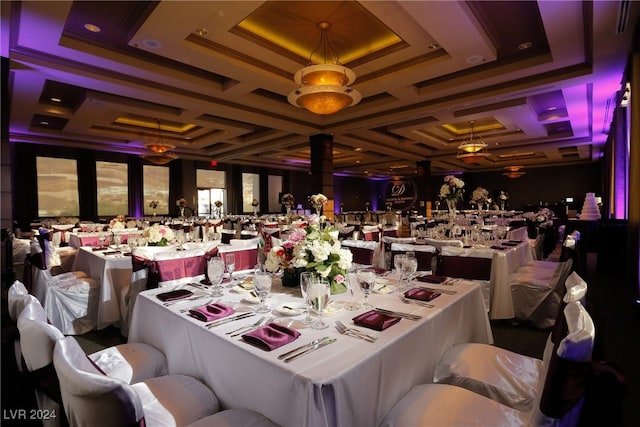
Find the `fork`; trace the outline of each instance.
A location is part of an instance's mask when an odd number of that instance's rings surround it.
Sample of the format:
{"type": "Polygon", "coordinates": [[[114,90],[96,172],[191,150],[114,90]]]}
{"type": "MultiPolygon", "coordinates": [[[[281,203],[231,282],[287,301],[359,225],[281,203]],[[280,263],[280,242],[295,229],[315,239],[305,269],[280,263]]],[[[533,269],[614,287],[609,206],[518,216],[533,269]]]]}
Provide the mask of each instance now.
{"type": "MultiPolygon", "coordinates": [[[[257,323],[257,322],[249,326],[239,330],[239,331],[234,333],[230,335],[230,337],[234,337],[245,333],[251,332],[255,330],[261,326],[263,324],[267,324],[271,322],[274,318],[275,317],[270,317],[270,318],[263,322],[257,323]]],[[[261,320],[265,319],[263,317],[261,320]]]]}
{"type": "Polygon", "coordinates": [[[401,295],[400,297],[403,303],[404,302],[406,304],[416,304],[425,307],[429,308],[433,308],[436,306],[419,300],[412,300],[405,297],[401,295]]]}
{"type": "Polygon", "coordinates": [[[162,304],[166,307],[171,306],[175,304],[181,303],[189,301],[194,301],[202,298],[207,296],[205,295],[196,295],[198,296],[193,296],[186,299],[182,299],[171,301],[165,302],[162,304]]]}
{"type": "MultiPolygon", "coordinates": [[[[213,302],[213,298],[210,299],[202,304],[198,304],[193,306],[181,309],[180,308],[180,313],[184,313],[189,311],[193,309],[195,309],[206,306],[212,303],[213,302]]],[[[219,299],[218,301],[215,302],[219,302],[219,299]]]]}
{"type": "Polygon", "coordinates": [[[336,328],[340,334],[348,335],[362,339],[373,343],[378,339],[365,333],[354,328],[350,328],[345,325],[339,321],[335,321],[336,328]]]}
{"type": "Polygon", "coordinates": [[[260,326],[266,316],[261,316],[257,321],[252,324],[243,326],[231,331],[224,333],[227,335],[231,335],[243,330],[251,328],[260,326]]]}

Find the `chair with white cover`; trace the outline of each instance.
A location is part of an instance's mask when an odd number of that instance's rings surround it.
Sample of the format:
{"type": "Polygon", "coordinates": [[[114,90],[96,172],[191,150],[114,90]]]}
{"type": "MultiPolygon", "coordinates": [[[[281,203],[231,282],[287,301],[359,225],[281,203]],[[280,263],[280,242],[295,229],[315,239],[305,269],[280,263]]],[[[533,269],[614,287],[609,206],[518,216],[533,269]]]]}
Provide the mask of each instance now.
{"type": "Polygon", "coordinates": [[[528,234],[527,227],[525,226],[521,226],[523,227],[520,227],[508,230],[507,235],[507,239],[514,240],[527,241],[528,239],[528,234]]]}
{"type": "Polygon", "coordinates": [[[34,296],[29,294],[28,291],[22,282],[16,280],[9,288],[7,292],[7,296],[8,314],[11,321],[11,330],[4,324],[3,329],[7,335],[7,340],[13,340],[14,352],[16,364],[16,368],[18,372],[22,371],[22,365],[21,361],[22,357],[20,343],[20,337],[17,326],[17,322],[20,315],[26,306],[31,302],[37,300],[34,296]]]}
{"type": "Polygon", "coordinates": [[[245,409],[232,408],[221,411],[190,424],[186,427],[280,427],[265,416],[261,414],[245,409]]]}
{"type": "Polygon", "coordinates": [[[380,427],[425,426],[465,426],[470,425],[493,426],[527,426],[560,425],[570,427],[577,426],[584,401],[584,397],[591,373],[591,360],[595,335],[595,328],[591,318],[580,302],[573,302],[566,305],[564,316],[568,331],[564,339],[555,344],[548,363],[543,364],[540,387],[538,387],[534,403],[529,410],[518,410],[461,387],[445,384],[423,384],[412,388],[387,414],[380,427]]]}
{"type": "Polygon", "coordinates": [[[361,227],[361,232],[365,241],[376,241],[376,242],[380,241],[381,230],[379,226],[377,225],[365,225],[361,227]]]}
{"type": "Polygon", "coordinates": [[[452,246],[443,246],[440,253],[437,255],[436,266],[436,274],[448,277],[465,279],[474,281],[481,285],[487,311],[490,311],[492,291],[491,286],[492,253],[491,250],[474,250],[462,249],[452,246]]]}
{"type": "Polygon", "coordinates": [[[391,243],[391,264],[393,267],[395,256],[411,251],[415,253],[415,257],[418,263],[417,271],[424,272],[432,272],[434,269],[434,262],[437,258],[436,257],[437,250],[435,247],[428,245],[421,245],[402,243],[391,243]]]}
{"type": "Polygon", "coordinates": [[[566,291],[563,301],[556,314],[556,324],[547,341],[542,360],[517,353],[491,345],[478,343],[463,343],[455,345],[445,352],[435,370],[434,382],[459,386],[480,394],[515,409],[526,411],[531,409],[543,379],[543,368],[548,362],[555,343],[564,338],[568,332],[564,329],[563,312],[567,304],[578,301],[584,305],[588,285],[574,272],[566,284],[566,291]]]}
{"type": "Polygon", "coordinates": [[[234,239],[236,235],[236,230],[228,229],[224,229],[224,228],[219,230],[221,237],[221,243],[225,244],[229,244],[231,239],[234,239]]]}
{"type": "Polygon", "coordinates": [[[510,286],[515,318],[519,320],[528,322],[537,328],[544,329],[552,326],[555,320],[555,314],[565,291],[565,282],[573,270],[573,258],[569,258],[558,263],[555,271],[545,268],[529,271],[523,266],[510,276],[510,286]]]}
{"type": "Polygon", "coordinates": [[[376,257],[376,252],[379,251],[380,246],[378,242],[374,241],[352,240],[343,240],[340,246],[347,248],[351,251],[353,257],[352,259],[353,263],[368,266],[373,265],[376,257]]]}
{"type": "Polygon", "coordinates": [[[218,246],[218,252],[221,258],[226,261],[227,254],[232,253],[235,255],[235,272],[245,272],[252,271],[258,263],[258,249],[257,240],[246,240],[238,239],[238,242],[228,246],[218,246]]]}
{"type": "Polygon", "coordinates": [[[214,393],[206,386],[194,378],[182,375],[168,375],[149,379],[133,384],[128,384],[122,380],[105,375],[87,356],[73,337],[66,337],[57,341],[53,353],[53,361],[60,384],[62,400],[70,425],[79,427],[148,425],[149,426],[185,426],[218,411],[219,403],[214,393]]]}
{"type": "Polygon", "coordinates": [[[95,329],[97,322],[100,285],[96,280],[89,277],[83,271],[75,271],[59,274],[54,276],[47,264],[47,241],[41,238],[32,243],[30,261],[33,268],[32,277],[33,282],[31,292],[42,304],[49,320],[52,323],[66,335],[80,335],[95,329]]]}

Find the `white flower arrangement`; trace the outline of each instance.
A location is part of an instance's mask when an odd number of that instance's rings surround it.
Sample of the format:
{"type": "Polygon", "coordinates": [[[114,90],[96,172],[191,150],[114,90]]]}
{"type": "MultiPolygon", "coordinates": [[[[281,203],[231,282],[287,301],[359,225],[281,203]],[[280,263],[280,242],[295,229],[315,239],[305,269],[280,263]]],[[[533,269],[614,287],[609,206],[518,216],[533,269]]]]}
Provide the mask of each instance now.
{"type": "Polygon", "coordinates": [[[310,196],[310,201],[312,205],[316,210],[320,210],[327,203],[328,199],[326,196],[321,193],[320,193],[310,196]]]}
{"type": "Polygon", "coordinates": [[[318,223],[313,223],[304,228],[295,229],[289,234],[289,238],[279,246],[272,247],[265,260],[265,267],[267,271],[274,272],[297,268],[316,272],[319,276],[328,280],[331,285],[332,293],[340,293],[346,290],[344,283],[346,275],[352,263],[352,254],[350,250],[342,248],[338,236],[338,230],[331,227],[320,228],[318,223]]]}
{"type": "Polygon", "coordinates": [[[444,199],[453,200],[462,199],[464,191],[463,186],[464,188],[465,183],[460,179],[452,175],[449,175],[444,177],[444,183],[441,187],[439,197],[444,199]]]}
{"type": "Polygon", "coordinates": [[[476,202],[477,203],[482,203],[489,202],[489,191],[481,187],[478,187],[473,191],[472,196],[472,201],[476,202]]]}
{"type": "Polygon", "coordinates": [[[113,230],[124,229],[126,224],[125,223],[125,219],[124,215],[118,215],[110,221],[110,228],[113,230]]]}
{"type": "Polygon", "coordinates": [[[165,246],[169,244],[175,238],[175,234],[171,228],[159,224],[155,224],[146,229],[143,233],[143,237],[146,237],[148,239],[148,243],[154,244],[158,246],[165,246]]]}

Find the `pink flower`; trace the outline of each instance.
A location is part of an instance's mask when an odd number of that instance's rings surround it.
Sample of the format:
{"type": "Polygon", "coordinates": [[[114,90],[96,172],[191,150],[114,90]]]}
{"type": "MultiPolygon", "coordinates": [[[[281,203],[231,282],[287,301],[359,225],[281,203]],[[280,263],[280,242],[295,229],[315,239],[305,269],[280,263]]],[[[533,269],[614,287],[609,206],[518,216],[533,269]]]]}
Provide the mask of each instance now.
{"type": "Polygon", "coordinates": [[[289,235],[289,236],[288,240],[294,244],[294,245],[298,242],[304,240],[306,236],[306,232],[304,229],[298,228],[300,229],[294,229],[289,235]]]}
{"type": "Polygon", "coordinates": [[[339,284],[343,283],[345,281],[345,277],[341,274],[337,274],[334,278],[334,281],[339,284]]]}

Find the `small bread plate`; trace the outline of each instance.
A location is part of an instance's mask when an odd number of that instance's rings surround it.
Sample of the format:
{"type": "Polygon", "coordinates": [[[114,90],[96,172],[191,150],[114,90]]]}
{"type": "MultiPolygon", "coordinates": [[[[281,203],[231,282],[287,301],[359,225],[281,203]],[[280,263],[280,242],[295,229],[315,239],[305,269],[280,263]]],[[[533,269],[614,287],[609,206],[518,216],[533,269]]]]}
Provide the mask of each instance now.
{"type": "Polygon", "coordinates": [[[277,312],[281,315],[286,316],[296,316],[305,313],[306,308],[305,304],[301,303],[288,303],[281,305],[277,308],[277,312]]]}
{"type": "Polygon", "coordinates": [[[387,294],[392,292],[396,289],[395,288],[394,286],[390,286],[390,282],[388,279],[382,278],[378,278],[375,282],[373,290],[374,293],[381,294],[387,294]]]}

